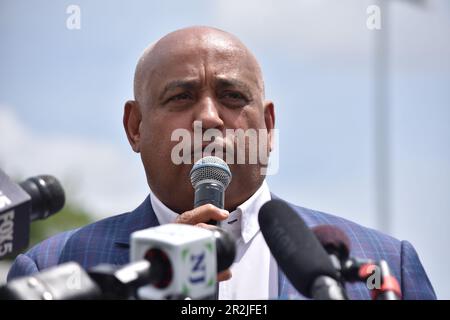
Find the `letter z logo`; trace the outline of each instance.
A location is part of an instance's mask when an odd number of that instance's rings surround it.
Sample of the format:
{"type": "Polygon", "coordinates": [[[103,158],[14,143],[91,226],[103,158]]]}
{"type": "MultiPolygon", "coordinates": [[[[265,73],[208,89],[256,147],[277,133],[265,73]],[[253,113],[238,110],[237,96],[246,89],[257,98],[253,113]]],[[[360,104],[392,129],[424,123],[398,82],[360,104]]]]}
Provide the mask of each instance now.
{"type": "Polygon", "coordinates": [[[190,282],[193,284],[197,284],[205,281],[206,277],[206,267],[205,258],[205,254],[203,251],[203,253],[195,255],[196,254],[192,254],[190,258],[192,265],[191,274],[189,278],[190,282]]]}

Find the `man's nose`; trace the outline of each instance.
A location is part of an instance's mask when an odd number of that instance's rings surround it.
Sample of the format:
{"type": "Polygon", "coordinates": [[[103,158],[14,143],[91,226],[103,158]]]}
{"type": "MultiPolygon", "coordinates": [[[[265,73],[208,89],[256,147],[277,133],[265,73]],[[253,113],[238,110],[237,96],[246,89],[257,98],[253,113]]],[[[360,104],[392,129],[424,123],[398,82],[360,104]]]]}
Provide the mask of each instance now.
{"type": "Polygon", "coordinates": [[[195,108],[195,112],[194,121],[201,121],[202,123],[203,131],[211,128],[217,128],[219,129],[223,127],[224,123],[220,116],[219,107],[217,102],[211,96],[206,96],[201,99],[198,103],[195,108]]]}

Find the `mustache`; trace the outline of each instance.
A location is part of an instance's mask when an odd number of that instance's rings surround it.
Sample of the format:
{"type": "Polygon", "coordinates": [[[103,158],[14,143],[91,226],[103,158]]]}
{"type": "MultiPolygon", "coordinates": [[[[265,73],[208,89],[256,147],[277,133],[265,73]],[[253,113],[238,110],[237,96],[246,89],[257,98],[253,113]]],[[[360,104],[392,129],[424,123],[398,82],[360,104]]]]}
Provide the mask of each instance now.
{"type": "Polygon", "coordinates": [[[202,141],[202,143],[195,143],[191,144],[190,148],[191,150],[191,154],[211,153],[211,152],[215,153],[220,152],[224,154],[232,154],[232,152],[236,147],[234,141],[230,141],[229,139],[215,139],[211,141],[202,141]]]}

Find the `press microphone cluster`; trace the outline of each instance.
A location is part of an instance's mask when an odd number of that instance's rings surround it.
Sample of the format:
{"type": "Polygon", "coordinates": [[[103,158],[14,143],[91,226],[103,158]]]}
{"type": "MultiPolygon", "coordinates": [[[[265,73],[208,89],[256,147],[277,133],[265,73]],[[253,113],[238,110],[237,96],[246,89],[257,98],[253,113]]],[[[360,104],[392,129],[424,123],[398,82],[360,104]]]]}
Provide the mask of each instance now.
{"type": "Polygon", "coordinates": [[[0,299],[9,299],[24,300],[28,299],[49,300],[96,299],[155,299],[159,300],[170,299],[209,299],[215,294],[217,273],[226,269],[231,265],[235,257],[235,243],[226,232],[218,228],[210,230],[188,225],[174,224],[167,224],[162,226],[147,229],[134,232],[131,236],[131,262],[124,266],[101,264],[86,271],[77,263],[71,262],[50,268],[34,275],[13,280],[6,285],[0,288],[0,299]]]}
{"type": "Polygon", "coordinates": [[[347,282],[363,282],[367,284],[367,282],[371,276],[379,276],[378,284],[372,285],[371,294],[373,300],[397,300],[401,299],[401,291],[400,286],[397,280],[392,274],[386,261],[381,259],[378,263],[370,259],[365,259],[350,257],[351,242],[343,231],[337,227],[329,225],[323,225],[312,228],[314,233],[329,255],[332,262],[335,268],[338,272],[342,283],[347,282]],[[379,275],[373,273],[378,271],[379,275]]]}
{"type": "Polygon", "coordinates": [[[344,232],[335,226],[323,225],[310,229],[301,218],[286,202],[279,200],[271,200],[262,206],[259,213],[259,222],[261,231],[272,254],[280,267],[295,288],[305,297],[320,300],[347,300],[348,296],[345,289],[345,283],[362,282],[366,283],[375,271],[379,271],[379,286],[371,288],[372,300],[396,300],[401,299],[401,291],[397,280],[392,274],[386,261],[382,260],[378,262],[368,259],[350,257],[350,241],[344,232]]]}
{"type": "MultiPolygon", "coordinates": [[[[90,299],[217,299],[217,273],[229,268],[234,261],[236,250],[234,241],[231,236],[221,229],[213,226],[211,230],[180,224],[168,224],[138,231],[131,234],[130,263],[124,266],[102,264],[85,271],[78,263],[71,262],[54,267],[32,276],[16,279],[0,288],[0,299],[43,299],[47,300],[90,299]]],[[[376,269],[380,272],[380,286],[371,291],[373,300],[401,300],[400,286],[384,260],[376,262],[369,259],[361,259],[350,257],[351,242],[342,230],[336,227],[323,225],[310,229],[296,212],[282,200],[271,200],[261,207],[258,218],[261,231],[270,250],[280,268],[298,291],[308,298],[322,300],[348,300],[345,286],[347,282],[366,282],[376,269]]],[[[47,217],[59,211],[64,205],[64,192],[58,181],[52,176],[36,176],[19,184],[13,183],[0,169],[0,259],[9,253],[28,246],[30,222],[47,217]]],[[[231,172],[227,164],[219,157],[203,157],[195,163],[190,173],[191,182],[195,191],[194,208],[209,203],[224,209],[225,191],[231,181],[231,172]]]]}
{"type": "Polygon", "coordinates": [[[276,260],[279,266],[296,289],[303,295],[308,298],[320,300],[347,300],[347,295],[339,280],[339,275],[321,244],[304,222],[288,204],[280,200],[271,200],[263,205],[259,212],[259,222],[261,231],[272,254],[276,260]]]}
{"type": "Polygon", "coordinates": [[[216,274],[228,268],[233,263],[235,256],[235,243],[228,233],[216,227],[209,230],[189,225],[173,224],[167,224],[162,226],[150,228],[134,232],[131,236],[131,263],[122,267],[105,264],[99,265],[91,269],[88,274],[100,287],[102,294],[101,299],[127,299],[131,298],[153,300],[210,299],[215,295],[216,274]]]}
{"type": "Polygon", "coordinates": [[[215,227],[211,230],[184,224],[169,224],[152,228],[133,233],[131,237],[131,261],[147,260],[151,263],[158,263],[161,275],[158,281],[139,289],[139,297],[146,299],[178,299],[184,297],[188,297],[192,299],[215,299],[216,293],[217,273],[225,270],[230,267],[234,260],[236,252],[235,243],[231,236],[220,228],[215,227]]]}
{"type": "Polygon", "coordinates": [[[48,175],[41,175],[30,178],[18,184],[14,182],[0,169],[0,260],[4,257],[28,246],[29,238],[30,223],[35,220],[44,219],[58,212],[63,208],[65,201],[65,194],[63,188],[55,177],[48,175]]]}

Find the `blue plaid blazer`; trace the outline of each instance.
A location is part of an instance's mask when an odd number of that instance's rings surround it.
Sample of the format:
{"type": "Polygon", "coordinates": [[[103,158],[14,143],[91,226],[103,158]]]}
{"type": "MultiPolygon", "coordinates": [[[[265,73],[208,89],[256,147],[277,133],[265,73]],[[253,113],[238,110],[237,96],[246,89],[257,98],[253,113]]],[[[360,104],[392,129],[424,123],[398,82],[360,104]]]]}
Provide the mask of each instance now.
{"type": "MultiPolygon", "coordinates": [[[[135,231],[159,225],[157,218],[152,208],[150,198],[148,196],[141,205],[131,212],[107,218],[84,227],[55,235],[32,248],[28,252],[17,257],[8,274],[8,281],[14,278],[32,274],[49,267],[69,261],[75,261],[87,269],[102,263],[121,265],[129,263],[129,248],[130,234],[135,231]]],[[[435,293],[416,252],[412,245],[406,241],[400,241],[389,236],[341,218],[324,213],[300,207],[290,204],[306,223],[310,227],[324,224],[333,225],[344,231],[351,240],[351,255],[356,257],[387,261],[394,275],[399,281],[404,299],[436,299],[435,293]]],[[[303,299],[280,269],[279,274],[279,299],[303,299]]],[[[346,284],[347,293],[350,299],[370,299],[369,289],[362,283],[346,284]]],[[[259,262],[255,261],[255,267],[259,262]]]]}

